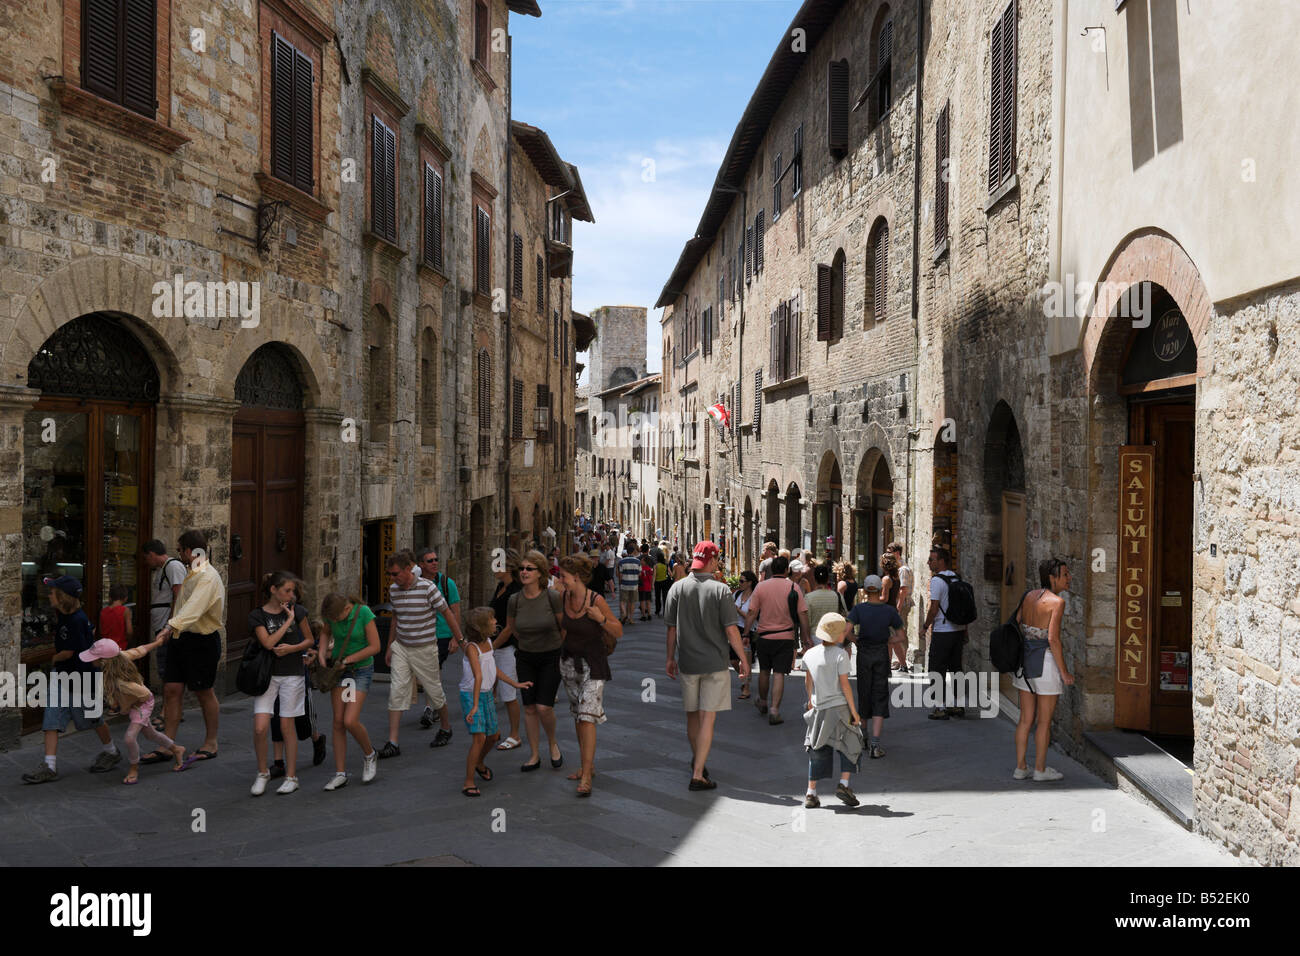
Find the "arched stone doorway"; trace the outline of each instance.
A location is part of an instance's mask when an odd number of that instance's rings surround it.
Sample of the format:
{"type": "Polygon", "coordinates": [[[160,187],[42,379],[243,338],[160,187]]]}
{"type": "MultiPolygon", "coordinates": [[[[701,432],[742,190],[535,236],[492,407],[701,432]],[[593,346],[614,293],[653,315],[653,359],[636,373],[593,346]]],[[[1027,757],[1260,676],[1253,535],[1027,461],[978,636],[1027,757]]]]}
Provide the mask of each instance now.
{"type": "Polygon", "coordinates": [[[766,494],[766,526],[764,532],[764,540],[775,542],[779,545],[780,513],[780,491],[775,478],[769,482],[766,494]]]}
{"type": "MultiPolygon", "coordinates": [[[[107,602],[110,588],[122,585],[134,610],[135,634],[149,633],[148,573],[139,551],[152,535],[155,411],[160,392],[159,370],[145,347],[124,319],[109,313],[91,313],[64,324],[38,349],[27,366],[27,383],[42,396],[23,418],[23,455],[21,621],[20,661],[33,671],[48,662],[53,652],[55,618],[42,580],[46,576],[71,576],[83,584],[82,605],[93,623],[107,602]]],[[[40,719],[39,710],[24,711],[24,730],[40,719]]]]}
{"type": "Polygon", "coordinates": [[[802,532],[802,516],[801,512],[802,498],[801,492],[797,484],[791,483],[787,488],[785,498],[785,547],[792,550],[803,547],[802,532]]]}
{"type": "Polygon", "coordinates": [[[839,555],[843,547],[842,477],[838,459],[833,452],[827,451],[823,456],[818,473],[816,499],[813,515],[812,549],[818,557],[827,550],[834,556],[839,555]]]}
{"type": "MultiPolygon", "coordinates": [[[[1000,400],[993,409],[985,438],[983,461],[983,487],[986,511],[993,519],[988,528],[985,552],[999,555],[999,579],[975,587],[985,592],[984,602],[1000,622],[1010,617],[1031,580],[1037,585],[1036,574],[1029,574],[1026,516],[1026,474],[1022,440],[1014,414],[1007,402],[1000,400]]],[[[1000,680],[1002,692],[1012,694],[1010,676],[1003,674],[1000,680]]]]}
{"type": "Polygon", "coordinates": [[[743,519],[742,551],[741,558],[742,569],[752,569],[756,568],[755,553],[755,534],[753,509],[750,497],[746,496],[744,504],[743,519]]]}
{"type": "Polygon", "coordinates": [[[855,506],[851,515],[851,529],[853,537],[852,557],[860,581],[867,575],[879,573],[879,559],[886,545],[895,537],[893,522],[893,481],[888,461],[880,448],[871,448],[860,462],[857,473],[854,502],[855,506]]]}
{"type": "MultiPolygon", "coordinates": [[[[248,639],[247,616],[262,600],[259,589],[263,574],[281,569],[302,576],[305,457],[304,391],[294,354],[283,344],[268,342],[247,358],[235,381],[235,396],[240,405],[232,426],[229,562],[227,574],[227,668],[239,660],[248,639]]],[[[233,673],[228,675],[228,686],[233,686],[233,673]]]]}

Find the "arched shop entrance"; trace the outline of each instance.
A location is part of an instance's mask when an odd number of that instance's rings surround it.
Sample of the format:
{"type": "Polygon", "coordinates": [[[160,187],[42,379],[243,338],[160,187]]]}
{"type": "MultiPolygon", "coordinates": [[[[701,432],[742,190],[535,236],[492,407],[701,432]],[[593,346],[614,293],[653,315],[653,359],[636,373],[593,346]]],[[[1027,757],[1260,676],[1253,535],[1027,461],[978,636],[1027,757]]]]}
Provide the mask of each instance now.
{"type": "Polygon", "coordinates": [[[785,497],[785,547],[791,550],[804,547],[802,539],[801,492],[797,484],[791,483],[787,489],[785,497]]]}
{"type": "Polygon", "coordinates": [[[813,515],[812,549],[819,558],[826,550],[837,558],[844,547],[842,521],[842,480],[839,462],[833,452],[828,451],[824,455],[819,469],[816,502],[813,515]]]}
{"type": "Polygon", "coordinates": [[[854,509],[851,515],[851,528],[853,536],[853,558],[859,582],[867,575],[878,573],[880,556],[886,545],[894,538],[893,517],[893,482],[888,463],[882,451],[872,447],[862,459],[858,469],[854,509]]]}
{"type": "MultiPolygon", "coordinates": [[[[245,363],[235,382],[235,398],[242,404],[234,417],[231,448],[230,557],[228,573],[226,668],[229,686],[233,687],[234,672],[249,636],[246,621],[251,610],[262,603],[259,584],[264,574],[281,569],[301,575],[305,462],[304,391],[297,370],[295,357],[286,346],[272,342],[255,350],[245,363]]],[[[324,595],[308,595],[309,600],[318,601],[324,595]]]]}
{"type": "MultiPolygon", "coordinates": [[[[160,388],[159,371],[141,342],[118,316],[95,312],[67,322],[42,345],[28,365],[28,382],[42,397],[24,416],[23,454],[21,662],[31,671],[48,663],[53,651],[55,618],[43,577],[68,575],[82,582],[82,605],[93,623],[113,586],[123,586],[134,611],[135,634],[148,632],[147,571],[139,551],[151,537],[152,485],[155,414],[160,388]]],[[[39,726],[40,709],[23,710],[23,731],[39,726]]]]}
{"type": "Polygon", "coordinates": [[[769,483],[766,495],[766,527],[764,533],[764,541],[771,541],[779,544],[780,491],[776,481],[772,479],[769,483]]]}
{"type": "MultiPolygon", "coordinates": [[[[1029,572],[1026,527],[1026,493],[1025,464],[1021,436],[1012,410],[1005,401],[998,401],[991,415],[984,446],[984,488],[988,513],[997,516],[997,521],[990,527],[986,551],[999,557],[994,584],[998,587],[999,603],[997,620],[1002,621],[1011,616],[1030,582],[1037,587],[1037,572],[1029,572]]],[[[1014,695],[1011,675],[1001,674],[1000,679],[1001,690],[1010,697],[1014,695]]]]}

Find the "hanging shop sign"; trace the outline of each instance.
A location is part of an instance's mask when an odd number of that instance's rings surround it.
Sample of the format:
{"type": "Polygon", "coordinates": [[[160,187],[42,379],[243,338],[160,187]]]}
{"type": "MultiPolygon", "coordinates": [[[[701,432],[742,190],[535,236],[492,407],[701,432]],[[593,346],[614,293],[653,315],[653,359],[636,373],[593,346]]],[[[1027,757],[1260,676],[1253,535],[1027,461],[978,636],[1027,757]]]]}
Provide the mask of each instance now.
{"type": "Polygon", "coordinates": [[[1154,448],[1150,446],[1125,446],[1120,449],[1119,565],[1119,578],[1116,680],[1120,685],[1145,686],[1149,683],[1152,607],[1152,558],[1154,519],[1152,486],[1154,475],[1154,448]]]}

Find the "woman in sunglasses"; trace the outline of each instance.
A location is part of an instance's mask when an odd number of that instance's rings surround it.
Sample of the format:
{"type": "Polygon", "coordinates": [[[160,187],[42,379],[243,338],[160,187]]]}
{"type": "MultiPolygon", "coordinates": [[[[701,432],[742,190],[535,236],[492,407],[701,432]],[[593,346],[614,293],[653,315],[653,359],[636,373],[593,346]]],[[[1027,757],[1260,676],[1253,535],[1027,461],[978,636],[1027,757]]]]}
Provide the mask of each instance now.
{"type": "Polygon", "coordinates": [[[524,719],[530,750],[529,760],[520,768],[524,773],[539,769],[541,763],[539,751],[540,730],[546,731],[552,768],[559,769],[564,762],[556,738],[555,701],[561,681],[560,654],[563,643],[562,622],[562,597],[559,591],[549,588],[549,563],[546,556],[538,550],[529,550],[523,556],[518,570],[523,589],[508,598],[506,624],[493,643],[494,648],[505,647],[513,636],[516,644],[515,659],[519,683],[532,685],[521,692],[524,708],[524,719]]]}

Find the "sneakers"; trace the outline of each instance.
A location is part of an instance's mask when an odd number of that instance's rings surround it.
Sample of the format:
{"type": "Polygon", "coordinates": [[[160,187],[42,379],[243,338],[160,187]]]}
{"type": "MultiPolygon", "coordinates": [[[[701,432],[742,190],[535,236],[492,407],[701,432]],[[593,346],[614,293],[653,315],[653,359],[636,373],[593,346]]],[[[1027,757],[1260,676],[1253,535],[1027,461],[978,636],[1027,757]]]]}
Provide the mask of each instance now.
{"type": "Polygon", "coordinates": [[[285,776],[285,765],[283,760],[275,760],[272,764],[269,773],[271,779],[278,779],[285,776]]]}
{"type": "Polygon", "coordinates": [[[953,708],[948,708],[947,713],[952,717],[960,719],[964,719],[965,715],[965,707],[955,707],[953,708]]]}
{"type": "Polygon", "coordinates": [[[348,774],[344,772],[336,772],[328,783],[322,788],[326,791],[333,791],[341,788],[347,785],[348,781],[348,774]]]}
{"type": "Polygon", "coordinates": [[[445,746],[451,741],[453,735],[451,730],[440,728],[437,733],[434,739],[430,744],[431,749],[445,746]]]}
{"type": "Polygon", "coordinates": [[[422,729],[428,729],[432,727],[435,719],[434,713],[431,707],[426,706],[420,719],[419,724],[422,729]]]}
{"type": "Polygon", "coordinates": [[[932,720],[949,720],[949,713],[943,708],[936,708],[927,716],[932,720]]]}
{"type": "Polygon", "coordinates": [[[1013,773],[1013,778],[1017,780],[1022,780],[1027,779],[1032,775],[1033,771],[1028,768],[1016,768],[1013,773]]]}
{"type": "Polygon", "coordinates": [[[362,783],[370,783],[377,775],[377,767],[378,753],[373,750],[369,756],[363,755],[363,762],[362,783]]]}
{"type": "Polygon", "coordinates": [[[29,773],[23,774],[22,779],[24,783],[31,784],[37,784],[54,781],[58,779],[58,773],[43,762],[37,770],[29,773]]]}
{"type": "Polygon", "coordinates": [[[1063,779],[1064,775],[1060,772],[1050,767],[1042,771],[1035,770],[1033,774],[1033,780],[1037,782],[1048,782],[1057,781],[1063,779]]]}
{"type": "Polygon", "coordinates": [[[860,802],[852,790],[845,784],[841,783],[836,787],[835,796],[845,804],[851,807],[857,807],[860,802]]]}
{"type": "Polygon", "coordinates": [[[318,766],[326,759],[326,743],[325,736],[322,734],[313,741],[313,766],[318,766]]]}
{"type": "Polygon", "coordinates": [[[98,773],[107,772],[111,770],[121,761],[121,756],[120,752],[110,753],[101,751],[96,757],[93,763],[89,769],[91,773],[98,773]]]}
{"type": "Polygon", "coordinates": [[[689,784],[689,791],[699,791],[712,790],[717,788],[717,783],[710,779],[705,779],[697,780],[692,778],[689,784]]]}
{"type": "Polygon", "coordinates": [[[299,779],[295,776],[287,776],[276,792],[281,795],[293,793],[299,789],[299,779]]]}
{"type": "Polygon", "coordinates": [[[391,741],[386,741],[385,745],[378,751],[378,758],[383,759],[400,756],[401,750],[396,744],[391,741]]]}
{"type": "Polygon", "coordinates": [[[879,759],[885,757],[885,752],[883,748],[878,745],[872,745],[869,749],[869,757],[872,759],[879,759]]]}
{"type": "Polygon", "coordinates": [[[252,796],[261,796],[265,791],[270,778],[270,773],[261,773],[259,772],[250,791],[252,796]]]}
{"type": "Polygon", "coordinates": [[[805,795],[804,804],[805,809],[812,809],[819,808],[821,805],[818,796],[814,793],[810,793],[805,795]]]}

